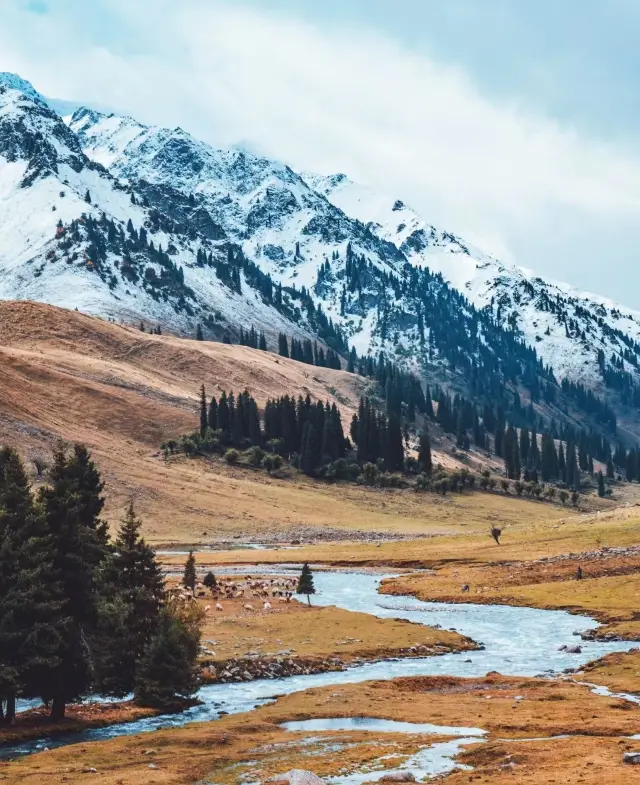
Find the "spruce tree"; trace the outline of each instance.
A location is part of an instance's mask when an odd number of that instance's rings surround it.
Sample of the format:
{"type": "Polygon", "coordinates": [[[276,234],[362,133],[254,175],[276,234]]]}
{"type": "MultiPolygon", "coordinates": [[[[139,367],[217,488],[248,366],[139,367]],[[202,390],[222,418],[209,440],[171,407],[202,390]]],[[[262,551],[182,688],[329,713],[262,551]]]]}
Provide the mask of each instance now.
{"type": "Polygon", "coordinates": [[[200,323],[197,324],[196,333],[196,340],[200,341],[204,340],[202,327],[200,323]]]}
{"type": "Polygon", "coordinates": [[[425,431],[420,434],[419,439],[418,462],[420,470],[429,476],[431,475],[433,470],[431,450],[430,441],[428,433],[425,431]]]}
{"type": "Polygon", "coordinates": [[[97,613],[96,602],[97,594],[96,575],[98,567],[108,552],[108,532],[106,523],[99,518],[104,505],[103,484],[97,469],[84,445],[76,445],[70,457],[62,446],[56,450],[52,467],[49,473],[50,485],[41,489],[39,497],[46,533],[50,538],[53,569],[59,577],[62,595],[61,615],[69,619],[62,632],[59,666],[51,670],[49,680],[42,698],[51,701],[51,718],[57,720],[64,716],[66,703],[77,699],[87,692],[91,684],[91,669],[87,651],[89,634],[95,625],[97,613]]]}
{"type": "Polygon", "coordinates": [[[183,707],[184,701],[192,698],[199,686],[199,668],[197,663],[203,614],[194,602],[187,607],[182,607],[170,601],[162,610],[159,624],[137,668],[134,698],[139,705],[166,710],[183,707]]]}
{"type": "Polygon", "coordinates": [[[598,471],[597,476],[597,486],[598,496],[602,498],[605,496],[605,486],[604,477],[602,471],[598,471]]]}
{"type": "Polygon", "coordinates": [[[200,434],[201,438],[205,437],[208,426],[208,409],[205,388],[204,384],[202,384],[200,392],[200,434]]]}
{"type": "Polygon", "coordinates": [[[146,544],[140,533],[142,523],[136,516],[132,501],[118,532],[114,550],[105,560],[99,571],[100,599],[95,649],[98,686],[101,693],[118,697],[122,697],[134,690],[136,669],[160,622],[160,614],[164,596],[164,583],[161,570],[156,561],[153,549],[146,544]]]}
{"type": "Polygon", "coordinates": [[[310,595],[316,594],[313,577],[309,564],[305,562],[303,565],[301,573],[298,582],[296,592],[298,594],[306,595],[308,603],[308,605],[311,605],[310,600],[310,595]]]}
{"type": "Polygon", "coordinates": [[[319,458],[318,454],[316,430],[313,424],[310,421],[305,423],[302,437],[300,457],[300,468],[306,475],[313,475],[317,467],[319,458]]]}
{"type": "Polygon", "coordinates": [[[27,476],[21,461],[15,450],[4,448],[0,451],[0,720],[12,725],[15,715],[15,702],[18,694],[27,698],[38,698],[43,695],[52,670],[59,666],[62,647],[61,633],[68,622],[61,614],[62,602],[61,587],[54,570],[51,558],[51,543],[45,534],[42,517],[34,502],[27,476]]]}
{"type": "Polygon", "coordinates": [[[182,581],[183,586],[189,589],[194,593],[197,581],[196,570],[196,560],[193,551],[190,550],[185,564],[182,581]]]}
{"type": "Polygon", "coordinates": [[[204,577],[203,581],[203,585],[213,592],[217,587],[217,582],[215,576],[213,572],[209,571],[204,577]]]}
{"type": "Polygon", "coordinates": [[[217,430],[218,426],[217,411],[217,403],[215,397],[212,397],[209,407],[207,421],[209,429],[213,431],[217,430]]]}

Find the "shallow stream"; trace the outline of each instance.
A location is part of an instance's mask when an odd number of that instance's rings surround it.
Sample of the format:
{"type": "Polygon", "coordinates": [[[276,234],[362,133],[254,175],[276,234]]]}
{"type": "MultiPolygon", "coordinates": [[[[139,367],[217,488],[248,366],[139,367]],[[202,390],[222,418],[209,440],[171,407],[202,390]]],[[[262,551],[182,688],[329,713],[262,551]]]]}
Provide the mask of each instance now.
{"type": "Polygon", "coordinates": [[[42,739],[11,747],[0,747],[0,759],[80,741],[90,741],[184,725],[188,722],[214,720],[224,712],[233,713],[248,711],[278,696],[315,687],[393,678],[401,676],[438,675],[477,677],[494,670],[505,675],[533,676],[558,674],[615,651],[627,651],[638,644],[625,641],[582,641],[575,633],[597,628],[596,620],[564,612],[505,606],[422,602],[412,597],[395,597],[377,594],[381,576],[354,572],[316,572],[314,576],[317,593],[312,601],[318,605],[334,605],[348,610],[368,613],[383,618],[405,619],[422,624],[454,630],[483,645],[482,650],[449,654],[433,657],[389,660],[353,666],[344,671],[238,683],[207,685],[199,693],[202,704],[180,714],[166,715],[50,739],[42,739]],[[582,654],[571,654],[558,650],[560,646],[577,644],[582,647],[582,654]]]}

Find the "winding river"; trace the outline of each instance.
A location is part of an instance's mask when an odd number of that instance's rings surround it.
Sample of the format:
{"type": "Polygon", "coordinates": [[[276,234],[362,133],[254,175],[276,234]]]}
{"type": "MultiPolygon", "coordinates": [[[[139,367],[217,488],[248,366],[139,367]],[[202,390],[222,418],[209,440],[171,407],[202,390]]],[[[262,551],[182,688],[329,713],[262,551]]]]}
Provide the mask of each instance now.
{"type": "Polygon", "coordinates": [[[505,606],[422,602],[412,597],[395,597],[378,594],[378,587],[383,576],[350,572],[316,572],[314,576],[317,593],[313,600],[316,605],[335,605],[346,610],[364,612],[383,618],[405,619],[422,624],[454,630],[483,645],[483,650],[450,654],[434,657],[389,660],[353,666],[344,671],[289,677],[279,679],[205,686],[198,694],[203,703],[181,714],[166,715],[50,739],[41,739],[16,746],[0,748],[0,758],[8,758],[79,741],[100,740],[218,718],[222,712],[233,713],[248,711],[278,696],[314,687],[418,675],[446,675],[464,677],[479,677],[493,670],[505,675],[536,676],[552,676],[612,652],[629,650],[638,644],[626,641],[582,641],[575,633],[596,628],[599,624],[593,619],[564,612],[505,606]],[[560,646],[577,644],[582,647],[582,654],[570,654],[558,650],[560,646]]]}

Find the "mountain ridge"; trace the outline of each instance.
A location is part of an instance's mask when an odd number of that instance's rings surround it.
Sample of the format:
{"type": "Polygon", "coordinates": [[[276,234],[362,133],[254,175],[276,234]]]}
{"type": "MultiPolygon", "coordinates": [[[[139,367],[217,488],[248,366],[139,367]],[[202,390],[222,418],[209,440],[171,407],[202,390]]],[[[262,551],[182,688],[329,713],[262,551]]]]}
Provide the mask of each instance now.
{"type": "Polygon", "coordinates": [[[188,336],[201,324],[207,337],[218,339],[253,325],[269,334],[272,345],[279,332],[319,339],[346,357],[347,345],[362,355],[383,353],[389,360],[472,397],[500,396],[509,409],[523,393],[532,402],[549,397],[558,380],[568,398],[585,399],[572,384],[585,385],[616,405],[626,421],[633,422],[640,399],[637,366],[640,360],[640,318],[603,298],[586,299],[515,266],[504,265],[453,234],[436,229],[399,199],[391,200],[339,175],[324,176],[297,172],[282,163],[236,149],[215,149],[184,131],[144,125],[130,118],[82,107],[62,120],[27,82],[13,75],[0,78],[0,129],[13,146],[4,145],[0,162],[0,297],[35,299],[131,322],[141,319],[188,336]]]}

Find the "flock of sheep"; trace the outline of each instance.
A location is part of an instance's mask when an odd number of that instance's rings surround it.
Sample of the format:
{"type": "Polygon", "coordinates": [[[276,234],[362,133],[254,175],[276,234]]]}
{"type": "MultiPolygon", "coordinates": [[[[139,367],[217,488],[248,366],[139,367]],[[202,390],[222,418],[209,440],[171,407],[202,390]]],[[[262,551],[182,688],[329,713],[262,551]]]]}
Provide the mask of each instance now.
{"type": "MultiPolygon", "coordinates": [[[[295,577],[278,576],[256,579],[249,575],[238,579],[228,576],[218,578],[214,587],[210,589],[211,596],[216,600],[215,610],[219,612],[225,610],[221,600],[229,600],[251,598],[262,600],[263,610],[267,611],[272,608],[270,600],[276,600],[281,603],[289,603],[296,589],[297,581],[295,577]]],[[[208,591],[202,582],[197,582],[194,592],[181,585],[172,590],[181,599],[187,601],[208,596],[208,591]]],[[[247,611],[255,611],[254,605],[248,602],[243,605],[243,609],[247,611]]],[[[211,605],[206,605],[204,609],[208,613],[211,609],[211,605]]]]}

